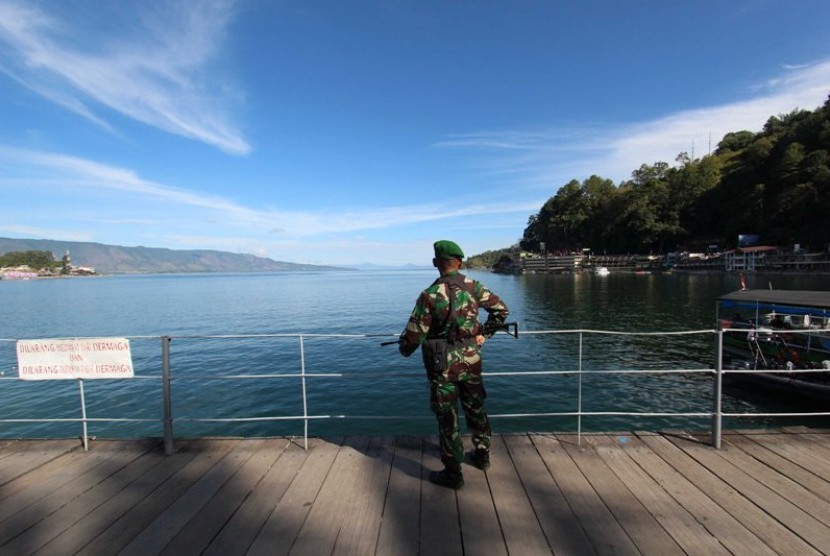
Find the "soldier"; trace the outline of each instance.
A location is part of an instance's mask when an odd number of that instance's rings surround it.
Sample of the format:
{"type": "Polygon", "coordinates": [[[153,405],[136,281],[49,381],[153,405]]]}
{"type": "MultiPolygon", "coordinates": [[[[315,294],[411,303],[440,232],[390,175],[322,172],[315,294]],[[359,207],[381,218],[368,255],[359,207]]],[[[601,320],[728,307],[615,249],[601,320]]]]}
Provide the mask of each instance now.
{"type": "Polygon", "coordinates": [[[400,340],[399,347],[401,354],[408,357],[421,345],[430,391],[430,403],[438,422],[441,456],[444,470],[430,472],[429,479],[433,483],[455,489],[461,488],[464,483],[461,465],[464,458],[463,445],[459,434],[457,403],[460,399],[474,448],[468,455],[469,461],[479,469],[485,470],[490,466],[489,453],[491,429],[484,405],[486,394],[482,379],[482,362],[480,348],[492,332],[486,334],[478,320],[479,307],[488,313],[486,325],[503,323],[508,314],[508,307],[481,283],[461,274],[464,255],[460,247],[454,242],[442,240],[435,243],[433,264],[441,276],[419,296],[400,340]]]}

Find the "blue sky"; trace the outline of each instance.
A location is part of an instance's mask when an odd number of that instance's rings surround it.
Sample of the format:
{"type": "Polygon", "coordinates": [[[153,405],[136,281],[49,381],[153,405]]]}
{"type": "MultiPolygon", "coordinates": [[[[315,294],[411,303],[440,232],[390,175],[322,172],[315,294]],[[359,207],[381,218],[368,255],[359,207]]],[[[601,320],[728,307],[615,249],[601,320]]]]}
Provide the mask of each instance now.
{"type": "Polygon", "coordinates": [[[232,1],[0,0],[0,236],[97,242],[130,246],[228,250],[295,262],[336,265],[429,263],[435,239],[454,239],[470,254],[509,246],[519,240],[529,217],[566,182],[596,174],[619,183],[643,163],[673,162],[680,151],[703,157],[730,131],[759,131],[769,116],[821,106],[830,93],[830,6],[826,0],[632,1],[245,0],[232,1]]]}

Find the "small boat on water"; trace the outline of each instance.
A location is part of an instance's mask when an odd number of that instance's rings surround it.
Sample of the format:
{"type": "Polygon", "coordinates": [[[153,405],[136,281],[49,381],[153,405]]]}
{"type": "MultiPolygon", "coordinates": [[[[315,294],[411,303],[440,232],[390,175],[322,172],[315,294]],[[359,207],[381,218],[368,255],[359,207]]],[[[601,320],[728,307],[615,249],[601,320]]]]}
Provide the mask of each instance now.
{"type": "Polygon", "coordinates": [[[830,291],[778,290],[764,290],[742,289],[717,298],[717,327],[723,331],[724,368],[763,371],[756,373],[734,373],[729,376],[814,397],[830,398],[830,291]]]}
{"type": "Polygon", "coordinates": [[[594,274],[603,276],[608,275],[610,274],[610,270],[607,267],[603,266],[599,266],[594,269],[594,274]]]}

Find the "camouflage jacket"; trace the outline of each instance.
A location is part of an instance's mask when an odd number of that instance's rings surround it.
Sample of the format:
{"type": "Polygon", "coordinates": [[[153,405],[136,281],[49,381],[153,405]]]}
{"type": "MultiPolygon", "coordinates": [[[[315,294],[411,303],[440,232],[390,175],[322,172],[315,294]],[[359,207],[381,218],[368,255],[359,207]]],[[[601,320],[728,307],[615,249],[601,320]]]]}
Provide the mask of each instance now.
{"type": "Polygon", "coordinates": [[[481,283],[456,272],[440,278],[420,294],[404,331],[401,336],[400,351],[404,356],[409,356],[428,338],[438,338],[445,337],[456,342],[451,343],[451,352],[464,351],[450,356],[455,362],[464,354],[477,358],[478,347],[472,342],[466,341],[481,333],[481,327],[478,317],[479,309],[484,309],[488,314],[488,321],[503,323],[510,311],[499,297],[491,292],[481,283]],[[454,322],[450,322],[450,309],[449,292],[454,291],[453,306],[455,315],[454,322]]]}

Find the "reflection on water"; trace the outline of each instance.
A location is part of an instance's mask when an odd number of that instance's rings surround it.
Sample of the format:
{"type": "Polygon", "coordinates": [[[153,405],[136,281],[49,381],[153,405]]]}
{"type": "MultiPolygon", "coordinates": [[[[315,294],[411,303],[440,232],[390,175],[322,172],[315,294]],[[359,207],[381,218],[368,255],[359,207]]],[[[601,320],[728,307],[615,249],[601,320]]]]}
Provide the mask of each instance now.
{"type": "MultiPolygon", "coordinates": [[[[91,423],[90,434],[101,436],[159,436],[161,432],[161,335],[171,335],[174,411],[177,435],[268,435],[303,434],[301,420],[240,423],[192,423],[186,419],[278,416],[293,417],[303,413],[300,346],[298,337],[203,338],[212,335],[275,334],[376,334],[382,337],[304,337],[305,372],[340,375],[306,378],[309,415],[333,417],[310,422],[311,435],[359,433],[432,433],[434,428],[419,354],[404,360],[393,346],[378,345],[401,331],[418,293],[434,279],[434,271],[148,276],[0,283],[0,302],[6,318],[0,320],[0,339],[99,336],[131,336],[134,365],[142,380],[85,382],[88,417],[151,419],[153,423],[91,423]],[[283,374],[286,378],[221,378],[239,375],[283,374]]],[[[576,329],[627,332],[709,331],[713,327],[716,296],[738,288],[735,275],[648,274],[616,273],[606,276],[575,274],[510,276],[470,272],[506,300],[521,328],[519,340],[500,334],[485,346],[489,412],[507,416],[493,419],[497,431],[577,430],[576,417],[517,417],[527,413],[567,413],[581,410],[596,412],[710,412],[714,404],[711,377],[707,374],[604,374],[604,370],[709,369],[712,365],[712,333],[676,336],[652,336],[562,333],[576,329]],[[518,376],[525,371],[554,371],[566,374],[518,376]]],[[[1,418],[79,418],[79,392],[76,382],[23,383],[14,379],[0,381],[1,418]]],[[[640,428],[709,428],[709,418],[602,416],[582,418],[582,430],[630,430],[640,428]]],[[[771,394],[728,387],[722,409],[733,413],[799,411],[803,406],[771,394]]],[[[77,436],[79,424],[5,424],[3,436],[77,436]]],[[[825,289],[820,276],[747,276],[750,287],[825,289]]],[[[0,342],[0,372],[15,377],[14,342],[0,342]]],[[[777,426],[794,420],[758,418],[726,421],[723,426],[777,426]]]]}

